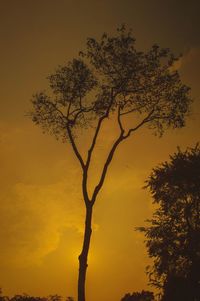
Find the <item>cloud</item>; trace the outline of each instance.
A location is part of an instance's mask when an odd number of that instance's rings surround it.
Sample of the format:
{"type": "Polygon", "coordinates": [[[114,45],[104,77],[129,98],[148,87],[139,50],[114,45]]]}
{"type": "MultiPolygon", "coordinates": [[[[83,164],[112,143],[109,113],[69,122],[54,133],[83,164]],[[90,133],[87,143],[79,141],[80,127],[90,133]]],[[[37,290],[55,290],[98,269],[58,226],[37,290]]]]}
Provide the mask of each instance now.
{"type": "Polygon", "coordinates": [[[74,161],[67,157],[65,148],[52,139],[48,137],[43,136],[36,128],[26,124],[19,124],[15,126],[11,124],[1,122],[0,127],[1,131],[0,140],[1,179],[0,200],[1,223],[0,230],[0,266],[10,266],[22,267],[40,264],[45,256],[57,249],[66,229],[72,229],[78,232],[82,232],[84,223],[82,222],[84,213],[79,186],[80,172],[78,168],[74,165],[74,161]]]}
{"type": "Polygon", "coordinates": [[[63,181],[52,185],[40,186],[28,185],[21,183],[16,184],[12,189],[10,195],[2,201],[0,206],[1,212],[1,222],[0,235],[1,239],[0,258],[0,262],[5,265],[24,266],[39,264],[44,257],[58,248],[60,240],[66,228],[73,228],[77,231],[82,231],[82,208],[80,198],[77,191],[72,191],[71,186],[69,190],[70,183],[63,181]]]}

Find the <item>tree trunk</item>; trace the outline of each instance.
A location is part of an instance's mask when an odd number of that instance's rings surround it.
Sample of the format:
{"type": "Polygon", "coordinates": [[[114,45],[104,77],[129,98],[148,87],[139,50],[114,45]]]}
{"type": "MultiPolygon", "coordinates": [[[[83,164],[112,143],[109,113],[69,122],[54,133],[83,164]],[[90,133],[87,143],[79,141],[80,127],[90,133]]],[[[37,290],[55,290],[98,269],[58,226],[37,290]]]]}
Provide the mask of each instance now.
{"type": "Polygon", "coordinates": [[[79,266],[78,285],[78,301],[85,301],[85,288],[86,272],[88,264],[87,263],[88,254],[90,243],[91,236],[92,232],[91,221],[92,223],[92,211],[93,207],[92,204],[90,204],[86,206],[86,211],[85,226],[84,239],[83,244],[82,251],[79,257],[79,266]]]}

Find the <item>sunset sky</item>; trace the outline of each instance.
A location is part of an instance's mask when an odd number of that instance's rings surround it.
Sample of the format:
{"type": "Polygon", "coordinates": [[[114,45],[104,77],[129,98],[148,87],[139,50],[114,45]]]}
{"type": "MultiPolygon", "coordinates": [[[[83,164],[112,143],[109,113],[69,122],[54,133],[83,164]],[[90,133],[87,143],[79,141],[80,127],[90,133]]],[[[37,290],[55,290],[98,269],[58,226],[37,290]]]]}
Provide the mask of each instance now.
{"type": "MultiPolygon", "coordinates": [[[[43,134],[41,129],[33,124],[25,115],[30,108],[30,99],[36,91],[45,90],[48,85],[47,76],[55,71],[56,67],[77,56],[79,51],[83,49],[87,37],[99,38],[103,32],[114,33],[117,27],[124,22],[133,29],[137,48],[143,51],[156,42],[163,47],[168,47],[176,54],[184,54],[177,66],[184,82],[192,88],[191,94],[194,101],[190,116],[187,120],[186,127],[178,130],[168,130],[161,139],[154,136],[150,130],[143,128],[121,145],[117,151],[106,179],[105,185],[97,200],[94,210],[94,228],[90,252],[87,282],[87,301],[118,301],[126,293],[148,288],[145,267],[150,262],[147,255],[142,234],[134,231],[135,226],[144,226],[144,221],[151,216],[153,209],[149,192],[143,189],[144,182],[153,168],[173,154],[179,145],[183,150],[188,146],[194,146],[200,139],[200,2],[196,0],[167,0],[122,0],[73,0],[0,0],[0,158],[0,286],[6,295],[26,293],[41,296],[53,294],[76,297],[78,262],[78,255],[81,249],[84,219],[84,210],[80,189],[81,171],[69,144],[62,144],[50,136],[43,134]]],[[[103,162],[104,146],[112,142],[113,132],[111,127],[109,131],[105,129],[95,155],[95,163],[91,172],[91,183],[95,177],[103,162]]]]}

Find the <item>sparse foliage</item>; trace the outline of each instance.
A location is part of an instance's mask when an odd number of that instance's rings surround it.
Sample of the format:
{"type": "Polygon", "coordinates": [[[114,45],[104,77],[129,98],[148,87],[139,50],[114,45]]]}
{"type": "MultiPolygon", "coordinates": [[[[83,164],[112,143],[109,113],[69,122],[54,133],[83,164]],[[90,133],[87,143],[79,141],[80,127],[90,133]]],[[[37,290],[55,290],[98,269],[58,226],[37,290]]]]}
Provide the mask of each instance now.
{"type": "Polygon", "coordinates": [[[79,57],[63,66],[59,66],[55,73],[48,77],[51,90],[49,95],[44,92],[40,92],[34,95],[32,101],[33,109],[29,114],[34,122],[42,127],[44,131],[54,135],[64,141],[69,140],[83,172],[82,187],[84,201],[86,209],[86,216],[83,248],[79,258],[78,301],[85,301],[85,283],[88,254],[92,229],[91,224],[93,206],[99,193],[103,186],[107,171],[117,147],[132,134],[146,124],[157,134],[162,135],[165,129],[182,127],[185,123],[185,117],[188,113],[191,101],[189,94],[189,88],[182,83],[178,73],[173,67],[176,59],[169,49],[163,49],[156,45],[146,52],[137,51],[135,47],[135,39],[132,35],[132,31],[123,26],[117,30],[117,36],[111,37],[104,33],[99,42],[92,38],[87,39],[86,50],[80,53],[79,57]],[[101,175],[91,195],[88,194],[88,173],[91,165],[92,155],[104,121],[109,118],[118,125],[119,130],[104,163],[101,175]],[[91,127],[93,131],[93,138],[84,160],[77,143],[81,128],[86,130],[91,127]]]}

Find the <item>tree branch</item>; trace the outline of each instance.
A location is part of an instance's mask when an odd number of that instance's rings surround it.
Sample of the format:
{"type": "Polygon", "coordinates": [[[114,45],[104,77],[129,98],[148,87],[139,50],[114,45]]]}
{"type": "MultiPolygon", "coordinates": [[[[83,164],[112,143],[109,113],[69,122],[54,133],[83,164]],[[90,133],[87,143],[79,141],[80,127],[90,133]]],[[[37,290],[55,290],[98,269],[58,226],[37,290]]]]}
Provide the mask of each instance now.
{"type": "Polygon", "coordinates": [[[141,126],[150,121],[150,117],[151,117],[154,111],[154,107],[150,112],[137,126],[133,128],[129,129],[128,133],[124,136],[122,137],[125,139],[129,137],[131,133],[135,131],[141,127],[141,126]]]}
{"type": "Polygon", "coordinates": [[[67,113],[67,118],[69,118],[71,106],[71,101],[70,101],[68,106],[67,113]]]}
{"type": "Polygon", "coordinates": [[[87,168],[85,167],[83,171],[82,186],[82,190],[84,198],[84,200],[86,207],[87,207],[92,204],[89,199],[87,188],[87,176],[88,176],[87,172],[87,168]]]}
{"type": "Polygon", "coordinates": [[[86,167],[88,170],[89,166],[91,159],[92,153],[94,149],[99,132],[101,128],[102,122],[103,124],[104,119],[108,118],[110,110],[112,106],[114,97],[116,97],[113,94],[113,89],[111,89],[111,100],[109,105],[107,109],[105,114],[99,118],[97,126],[95,132],[94,137],[93,137],[91,145],[88,151],[88,154],[86,162],[86,167]]]}
{"type": "MultiPolygon", "coordinates": [[[[57,107],[56,103],[51,102],[47,100],[46,99],[46,103],[47,103],[51,106],[53,106],[54,110],[58,112],[61,116],[63,118],[67,120],[68,120],[68,117],[64,115],[62,111],[57,107]]],[[[53,112],[52,110],[51,113],[53,112]]]]}
{"type": "Polygon", "coordinates": [[[133,108],[127,111],[123,112],[120,113],[121,117],[123,115],[126,115],[136,111],[138,111],[143,108],[144,108],[146,104],[139,106],[135,108],[133,108]]]}
{"type": "Polygon", "coordinates": [[[120,116],[122,115],[120,111],[120,106],[119,104],[118,110],[118,114],[117,118],[118,122],[121,132],[122,133],[124,133],[124,130],[120,116]]]}
{"type": "Polygon", "coordinates": [[[71,144],[75,154],[79,161],[81,165],[83,172],[85,168],[85,164],[81,155],[80,152],[79,152],[73,137],[70,126],[69,125],[68,123],[67,126],[67,131],[71,144]]]}
{"type": "Polygon", "coordinates": [[[111,162],[116,149],[119,144],[124,140],[123,135],[123,133],[120,133],[120,135],[113,145],[109,153],[103,168],[102,174],[101,174],[99,182],[96,186],[93,193],[92,198],[92,204],[94,204],[97,196],[103,185],[108,168],[111,162]]]}

